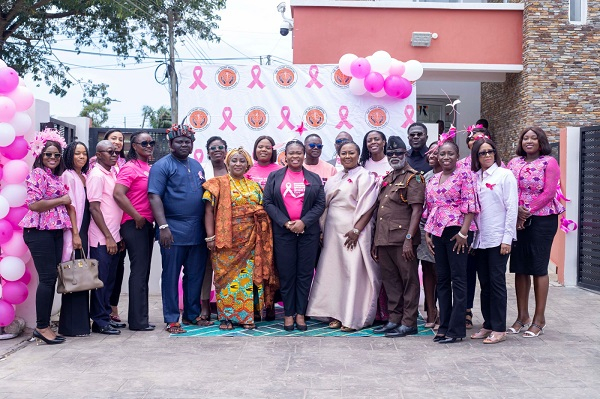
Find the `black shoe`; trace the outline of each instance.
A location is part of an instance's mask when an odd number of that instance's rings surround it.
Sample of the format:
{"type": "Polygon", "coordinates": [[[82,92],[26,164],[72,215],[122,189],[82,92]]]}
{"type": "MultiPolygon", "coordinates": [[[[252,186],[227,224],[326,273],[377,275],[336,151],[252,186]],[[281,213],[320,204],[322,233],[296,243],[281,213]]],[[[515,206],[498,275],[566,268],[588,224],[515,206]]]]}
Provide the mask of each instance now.
{"type": "Polygon", "coordinates": [[[55,339],[49,339],[45,337],[36,329],[37,330],[34,330],[32,334],[38,343],[43,341],[44,342],[49,345],[60,344],[64,343],[66,338],[62,337],[62,339],[58,339],[58,337],[55,339]]]}
{"type": "Polygon", "coordinates": [[[298,329],[300,331],[307,331],[307,325],[305,324],[300,324],[296,323],[296,329],[298,329]]]}
{"type": "Polygon", "coordinates": [[[133,331],[154,331],[155,327],[156,326],[150,325],[147,326],[147,327],[136,329],[130,327],[129,329],[133,331]]]}
{"type": "Polygon", "coordinates": [[[109,323],[110,326],[115,329],[124,328],[126,327],[126,323],[120,322],[118,322],[111,320],[109,323]]]}
{"type": "Polygon", "coordinates": [[[440,344],[446,344],[455,343],[464,339],[462,338],[458,338],[446,337],[443,339],[441,339],[437,342],[440,344]]]}
{"type": "Polygon", "coordinates": [[[388,323],[382,326],[375,328],[373,331],[374,334],[382,334],[392,330],[397,329],[400,325],[401,324],[390,322],[388,322],[388,323]]]}
{"type": "Polygon", "coordinates": [[[434,335],[433,342],[438,342],[447,338],[446,337],[445,335],[436,335],[435,337],[434,335]]]}
{"type": "Polygon", "coordinates": [[[284,325],[284,330],[287,331],[293,331],[295,327],[293,323],[292,325],[286,326],[288,325],[284,325]]]}
{"type": "Polygon", "coordinates": [[[153,329],[157,327],[155,326],[157,325],[151,324],[148,325],[153,328],[153,329]]]}
{"type": "Polygon", "coordinates": [[[98,326],[95,322],[92,325],[92,332],[104,334],[109,335],[117,335],[121,334],[121,331],[110,326],[110,324],[107,325],[103,327],[98,326]]]}
{"type": "Polygon", "coordinates": [[[418,328],[416,327],[410,327],[402,325],[401,326],[395,329],[388,331],[385,333],[385,337],[393,338],[400,337],[404,337],[408,335],[414,335],[418,334],[418,328]]]}

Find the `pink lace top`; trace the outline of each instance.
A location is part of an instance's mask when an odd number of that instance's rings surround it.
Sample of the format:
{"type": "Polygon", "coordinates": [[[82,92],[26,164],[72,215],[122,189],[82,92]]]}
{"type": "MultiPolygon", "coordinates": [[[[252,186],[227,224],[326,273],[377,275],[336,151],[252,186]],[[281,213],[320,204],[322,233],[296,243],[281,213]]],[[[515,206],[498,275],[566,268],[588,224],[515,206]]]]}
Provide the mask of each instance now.
{"type": "MultiPolygon", "coordinates": [[[[28,206],[38,201],[56,199],[68,194],[68,187],[65,185],[60,176],[55,176],[49,168],[36,168],[31,171],[26,181],[27,189],[27,196],[25,204],[28,206]]],[[[19,225],[24,228],[35,228],[39,230],[59,230],[72,227],[71,222],[64,204],[42,212],[37,212],[30,210],[26,213],[19,225]]]]}
{"type": "Polygon", "coordinates": [[[519,205],[529,209],[532,215],[537,216],[544,216],[563,213],[566,209],[559,201],[557,197],[557,189],[560,179],[560,169],[556,160],[550,156],[542,156],[531,162],[526,162],[524,157],[518,157],[514,158],[509,162],[508,167],[514,174],[518,184],[518,189],[519,205]]]}
{"type": "MultiPolygon", "coordinates": [[[[442,172],[435,174],[427,184],[426,191],[426,202],[423,217],[427,219],[424,230],[436,236],[441,236],[445,227],[450,226],[462,226],[465,214],[470,213],[479,214],[479,205],[476,192],[476,185],[474,181],[472,172],[457,167],[453,174],[446,179],[443,183],[439,183],[442,172]]],[[[473,221],[470,226],[471,231],[477,230],[475,223],[473,221]]]]}

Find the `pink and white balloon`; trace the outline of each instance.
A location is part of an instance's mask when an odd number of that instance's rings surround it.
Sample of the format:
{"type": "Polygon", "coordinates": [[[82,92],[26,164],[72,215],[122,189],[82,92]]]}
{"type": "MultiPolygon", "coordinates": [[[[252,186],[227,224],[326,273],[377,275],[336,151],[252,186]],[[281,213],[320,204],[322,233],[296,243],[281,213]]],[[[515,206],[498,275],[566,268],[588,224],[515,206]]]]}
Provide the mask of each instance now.
{"type": "Polygon", "coordinates": [[[15,305],[21,304],[27,299],[29,291],[27,285],[32,277],[25,264],[30,261],[31,256],[23,238],[23,231],[19,225],[27,210],[25,200],[27,192],[25,182],[31,166],[25,159],[28,155],[28,142],[31,138],[33,124],[30,114],[34,101],[34,97],[30,89],[24,85],[16,71],[0,60],[0,224],[0,248],[2,252],[0,263],[0,276],[3,283],[0,289],[0,327],[9,325],[15,317],[15,305]]]}
{"type": "Polygon", "coordinates": [[[353,77],[349,85],[350,92],[355,95],[363,95],[368,92],[375,97],[383,97],[387,95],[392,98],[404,99],[411,95],[413,88],[413,83],[421,77],[423,73],[423,68],[420,62],[415,60],[410,60],[403,62],[391,57],[386,51],[380,50],[369,56],[362,58],[350,53],[344,55],[340,58],[338,66],[343,74],[353,77]]]}

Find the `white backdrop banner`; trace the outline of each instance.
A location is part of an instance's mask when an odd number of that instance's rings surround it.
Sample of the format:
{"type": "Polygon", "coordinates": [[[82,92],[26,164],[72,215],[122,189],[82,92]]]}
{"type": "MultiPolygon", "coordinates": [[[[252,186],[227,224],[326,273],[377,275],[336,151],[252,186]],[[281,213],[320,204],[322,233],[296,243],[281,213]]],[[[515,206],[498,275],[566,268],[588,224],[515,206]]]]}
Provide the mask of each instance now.
{"type": "Polygon", "coordinates": [[[322,158],[326,160],[333,158],[335,151],[333,143],[338,132],[347,131],[361,147],[364,134],[372,130],[381,130],[386,136],[399,135],[406,141],[406,128],[416,120],[416,93],[415,89],[406,100],[386,97],[377,98],[367,93],[362,96],[353,95],[347,88],[351,78],[343,75],[336,65],[294,65],[264,66],[200,65],[185,67],[180,70],[179,99],[179,113],[196,131],[194,157],[201,162],[205,162],[206,142],[210,136],[219,136],[226,140],[230,148],[242,145],[251,153],[257,136],[266,135],[273,137],[278,147],[294,138],[302,139],[313,132],[322,138],[324,146],[322,158]],[[297,131],[302,124],[304,132],[297,131]]]}

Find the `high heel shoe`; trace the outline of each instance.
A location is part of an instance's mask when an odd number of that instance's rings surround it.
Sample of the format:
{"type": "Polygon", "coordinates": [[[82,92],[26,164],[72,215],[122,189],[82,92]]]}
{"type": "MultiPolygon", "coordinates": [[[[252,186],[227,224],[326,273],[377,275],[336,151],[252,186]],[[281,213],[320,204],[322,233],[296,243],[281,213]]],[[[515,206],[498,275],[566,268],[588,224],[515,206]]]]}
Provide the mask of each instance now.
{"type": "Polygon", "coordinates": [[[440,344],[446,344],[455,343],[464,339],[462,338],[458,338],[448,337],[443,338],[445,339],[441,339],[437,342],[440,344]]]}
{"type": "Polygon", "coordinates": [[[38,330],[34,330],[32,335],[36,340],[37,344],[41,343],[42,341],[46,343],[47,345],[60,344],[64,343],[67,339],[57,339],[58,337],[54,339],[49,339],[43,336],[38,330]]]}
{"type": "MultiPolygon", "coordinates": [[[[295,320],[292,316],[291,318],[292,320],[292,324],[290,325],[286,325],[284,319],[284,330],[287,331],[293,331],[295,327],[295,320]]],[[[284,317],[287,318],[287,317],[288,316],[284,317]]]]}
{"type": "Polygon", "coordinates": [[[446,337],[445,335],[435,335],[433,339],[433,342],[438,342],[447,338],[446,337]]]}

